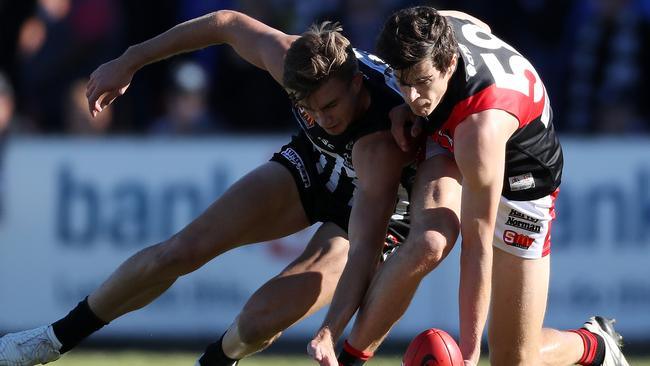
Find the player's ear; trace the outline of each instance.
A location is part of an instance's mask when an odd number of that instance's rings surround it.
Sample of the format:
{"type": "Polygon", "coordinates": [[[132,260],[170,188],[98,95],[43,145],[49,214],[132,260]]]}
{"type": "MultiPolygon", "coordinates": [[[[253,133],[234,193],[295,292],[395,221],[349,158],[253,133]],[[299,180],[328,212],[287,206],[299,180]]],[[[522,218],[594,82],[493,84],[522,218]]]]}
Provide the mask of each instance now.
{"type": "Polygon", "coordinates": [[[450,65],[447,70],[446,75],[448,77],[450,77],[456,69],[458,62],[458,53],[454,53],[450,65]]]}
{"type": "Polygon", "coordinates": [[[357,72],[353,77],[351,82],[351,86],[354,93],[358,93],[360,91],[363,84],[363,75],[361,72],[357,72]]]}

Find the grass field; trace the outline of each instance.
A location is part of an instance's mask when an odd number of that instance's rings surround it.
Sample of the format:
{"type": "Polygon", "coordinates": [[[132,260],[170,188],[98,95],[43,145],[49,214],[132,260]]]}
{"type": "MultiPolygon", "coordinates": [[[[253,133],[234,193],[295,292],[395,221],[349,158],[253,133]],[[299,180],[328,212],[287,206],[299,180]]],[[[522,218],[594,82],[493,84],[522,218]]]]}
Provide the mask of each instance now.
{"type": "MultiPolygon", "coordinates": [[[[167,354],[158,352],[154,353],[146,352],[122,352],[113,351],[109,352],[75,352],[68,354],[52,365],[61,366],[159,366],[191,366],[195,363],[196,354],[184,353],[171,353],[167,354]]],[[[312,362],[305,356],[272,356],[258,355],[240,362],[239,366],[281,366],[285,365],[300,366],[312,366],[316,364],[312,362]]],[[[378,357],[371,360],[365,365],[372,366],[399,366],[401,361],[399,357],[396,356],[392,357],[378,357]]],[[[630,358],[629,361],[632,366],[650,366],[650,356],[643,358],[630,358]]],[[[483,361],[479,366],[488,366],[487,361],[483,361]]]]}

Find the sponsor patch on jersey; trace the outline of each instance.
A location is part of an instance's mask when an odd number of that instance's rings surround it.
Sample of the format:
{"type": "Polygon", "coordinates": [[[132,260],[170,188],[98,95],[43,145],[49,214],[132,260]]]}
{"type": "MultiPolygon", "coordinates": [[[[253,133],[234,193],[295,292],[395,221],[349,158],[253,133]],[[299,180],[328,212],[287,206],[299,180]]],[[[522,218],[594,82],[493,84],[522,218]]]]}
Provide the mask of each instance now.
{"type": "Polygon", "coordinates": [[[530,189],[535,187],[535,181],[533,177],[532,173],[526,173],[521,175],[510,177],[508,178],[509,182],[510,190],[514,192],[515,191],[520,191],[530,189]]]}
{"type": "Polygon", "coordinates": [[[526,221],[518,220],[510,216],[507,220],[505,224],[506,225],[519,228],[530,232],[540,233],[541,231],[541,227],[540,225],[536,225],[526,221]]]}
{"type": "Polygon", "coordinates": [[[534,243],[534,239],[528,236],[515,232],[511,230],[505,230],[503,234],[503,239],[506,244],[520,248],[525,249],[529,249],[532,244],[534,243]]]}
{"type": "Polygon", "coordinates": [[[535,223],[539,222],[539,219],[533,217],[520,212],[512,208],[508,216],[516,218],[521,219],[535,223]]]}
{"type": "Polygon", "coordinates": [[[301,177],[301,179],[305,188],[309,188],[311,185],[310,179],[303,161],[297,152],[291,148],[287,148],[281,152],[282,157],[283,156],[296,167],[301,177]]]}
{"type": "Polygon", "coordinates": [[[459,48],[463,54],[464,57],[466,61],[467,61],[465,66],[466,72],[467,77],[469,78],[474,76],[478,73],[477,72],[475,65],[474,59],[470,50],[468,47],[461,43],[458,43],[459,48]]]}

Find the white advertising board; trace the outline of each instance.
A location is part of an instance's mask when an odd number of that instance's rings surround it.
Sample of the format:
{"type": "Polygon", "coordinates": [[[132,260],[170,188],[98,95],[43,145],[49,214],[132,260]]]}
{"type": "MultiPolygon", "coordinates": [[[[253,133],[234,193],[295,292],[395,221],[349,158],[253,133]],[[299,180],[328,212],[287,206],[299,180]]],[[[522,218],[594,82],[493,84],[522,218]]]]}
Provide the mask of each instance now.
{"type": "MultiPolygon", "coordinates": [[[[113,140],[16,140],[9,144],[5,158],[2,216],[0,226],[0,332],[38,326],[59,319],[112,272],[124,260],[143,247],[162,241],[186,224],[239,177],[265,161],[289,138],[283,137],[226,137],[210,139],[182,140],[121,139],[113,140]]],[[[576,328],[593,312],[619,318],[619,327],[628,339],[649,338],[650,320],[650,146],[646,140],[618,141],[612,140],[564,140],[565,171],[553,233],[551,290],[546,324],[562,328],[576,328]]],[[[150,306],[119,319],[101,331],[98,338],[127,335],[134,337],[218,336],[228,326],[253,291],[278,272],[300,252],[312,233],[308,230],[285,239],[236,249],[214,260],[196,272],[180,279],[168,292],[150,306]]],[[[457,335],[458,247],[422,284],[408,312],[395,327],[390,336],[405,341],[427,327],[443,328],[457,335]]],[[[286,337],[303,338],[312,335],[322,320],[322,311],[286,332],[286,337]]]]}

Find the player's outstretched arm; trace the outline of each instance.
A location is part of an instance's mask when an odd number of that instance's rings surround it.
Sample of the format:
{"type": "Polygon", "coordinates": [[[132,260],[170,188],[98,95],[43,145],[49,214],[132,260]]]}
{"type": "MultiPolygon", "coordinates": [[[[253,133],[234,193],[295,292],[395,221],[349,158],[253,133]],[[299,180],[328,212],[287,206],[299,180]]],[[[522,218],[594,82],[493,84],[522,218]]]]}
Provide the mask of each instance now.
{"type": "Polygon", "coordinates": [[[102,65],[91,74],[86,93],[90,112],[94,116],[126,91],[135,73],[145,65],[179,54],[219,44],[227,44],[233,47],[240,56],[250,63],[267,71],[280,83],[282,79],[283,63],[285,52],[296,37],[284,33],[239,12],[228,10],[221,10],[182,23],[155,37],[130,47],[119,57],[102,65]]]}

